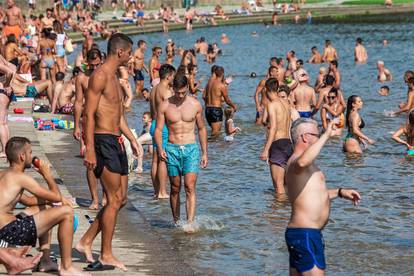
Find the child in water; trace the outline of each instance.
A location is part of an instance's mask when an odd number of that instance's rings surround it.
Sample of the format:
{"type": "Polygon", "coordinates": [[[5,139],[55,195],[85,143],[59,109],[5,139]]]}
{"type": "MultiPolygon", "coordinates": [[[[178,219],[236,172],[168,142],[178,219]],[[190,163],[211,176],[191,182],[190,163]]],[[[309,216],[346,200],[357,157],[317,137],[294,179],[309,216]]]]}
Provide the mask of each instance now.
{"type": "Polygon", "coordinates": [[[238,127],[236,127],[235,128],[233,119],[234,117],[234,109],[230,107],[227,107],[225,110],[225,119],[226,117],[225,128],[226,135],[223,139],[227,142],[233,141],[236,134],[242,130],[238,127]]]}
{"type": "Polygon", "coordinates": [[[407,154],[409,155],[413,155],[414,157],[414,109],[411,109],[408,115],[408,122],[394,133],[392,137],[393,139],[399,143],[403,144],[407,146],[407,154]],[[403,140],[399,137],[404,134],[406,137],[406,141],[403,140]]]}

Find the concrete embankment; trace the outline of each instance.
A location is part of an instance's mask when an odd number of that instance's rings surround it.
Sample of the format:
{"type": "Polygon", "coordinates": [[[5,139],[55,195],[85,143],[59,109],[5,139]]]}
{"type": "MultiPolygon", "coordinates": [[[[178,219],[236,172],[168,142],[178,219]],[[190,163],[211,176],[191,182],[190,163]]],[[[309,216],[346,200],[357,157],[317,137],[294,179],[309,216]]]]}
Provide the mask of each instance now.
{"type": "MultiPolygon", "coordinates": [[[[306,13],[311,10],[313,23],[334,22],[349,23],[364,22],[400,22],[403,20],[413,20],[412,15],[414,15],[414,4],[407,4],[405,5],[396,5],[391,8],[387,8],[383,6],[330,6],[303,8],[297,13],[280,14],[278,17],[280,23],[293,22],[295,15],[299,14],[301,18],[301,23],[306,23],[306,13]]],[[[133,23],[126,23],[120,19],[103,20],[107,22],[109,30],[117,30],[129,35],[144,34],[156,32],[162,32],[162,20],[146,20],[143,28],[133,23]]],[[[229,19],[225,20],[215,17],[219,26],[264,23],[271,24],[272,11],[265,11],[263,12],[257,12],[252,15],[228,14],[229,19]]],[[[83,41],[82,35],[78,32],[69,32],[68,34],[74,43],[78,43],[83,41]]],[[[169,31],[186,29],[183,23],[169,23],[169,31]]],[[[208,24],[194,23],[194,28],[216,27],[208,24]]],[[[95,39],[101,39],[97,35],[95,39]]]]}
{"type": "MultiPolygon", "coordinates": [[[[77,201],[81,207],[76,209],[75,212],[79,219],[79,225],[74,237],[74,246],[86,231],[89,225],[85,215],[95,218],[96,211],[92,211],[87,208],[88,201],[90,197],[86,180],[85,169],[82,164],[82,160],[79,155],[79,145],[72,137],[72,132],[68,130],[39,131],[34,128],[33,123],[29,121],[33,116],[48,119],[53,118],[73,119],[69,116],[64,117],[43,113],[31,114],[32,102],[16,102],[10,108],[10,112],[16,107],[25,109],[23,115],[10,114],[9,126],[12,136],[23,136],[31,139],[33,154],[51,163],[53,175],[63,195],[67,197],[76,197],[77,201]]],[[[93,273],[95,275],[194,275],[198,273],[184,262],[180,254],[172,249],[169,244],[151,231],[150,225],[146,222],[144,217],[129,203],[120,213],[118,217],[118,222],[113,241],[113,249],[116,256],[125,263],[130,271],[126,274],[118,270],[93,273]]],[[[81,268],[86,266],[83,256],[73,250],[73,259],[76,267],[81,268]]],[[[53,230],[52,249],[58,258],[60,257],[56,230],[53,230]]],[[[42,185],[47,185],[42,177],[31,168],[26,172],[31,175],[42,185]]],[[[95,259],[99,257],[100,245],[100,234],[93,245],[93,252],[95,259]]],[[[1,169],[7,168],[8,164],[4,158],[0,162],[1,169]]],[[[4,267],[0,266],[0,274],[5,272],[4,267]]],[[[34,275],[49,275],[42,273],[34,273],[34,275]]],[[[15,210],[19,212],[23,210],[15,210]]]]}

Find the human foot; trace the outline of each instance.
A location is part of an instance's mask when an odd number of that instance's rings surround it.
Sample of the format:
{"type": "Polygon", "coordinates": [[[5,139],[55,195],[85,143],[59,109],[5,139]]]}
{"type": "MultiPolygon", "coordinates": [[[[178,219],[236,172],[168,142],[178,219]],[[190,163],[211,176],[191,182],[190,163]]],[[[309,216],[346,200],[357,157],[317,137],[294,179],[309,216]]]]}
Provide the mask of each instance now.
{"type": "Polygon", "coordinates": [[[165,193],[160,193],[157,198],[160,199],[169,199],[170,197],[167,193],[163,194],[165,193]]]}
{"type": "Polygon", "coordinates": [[[98,210],[99,208],[99,204],[100,203],[93,201],[89,207],[90,210],[98,210]]]}
{"type": "Polygon", "coordinates": [[[58,271],[58,264],[51,259],[50,254],[50,250],[48,249],[46,250],[42,250],[43,254],[43,255],[39,263],[38,270],[41,272],[51,272],[58,271]]]}
{"type": "Polygon", "coordinates": [[[75,248],[79,253],[84,254],[87,262],[89,263],[93,263],[94,261],[92,253],[91,246],[83,244],[80,240],[76,245],[75,248]]]}
{"type": "Polygon", "coordinates": [[[62,269],[59,271],[59,275],[62,276],[90,276],[92,275],[88,272],[82,271],[77,269],[73,267],[71,267],[67,269],[62,269]]]}
{"type": "Polygon", "coordinates": [[[111,265],[116,267],[120,269],[125,272],[129,271],[128,270],[124,264],[113,256],[112,256],[104,258],[102,256],[99,260],[102,264],[107,265],[111,265]]]}

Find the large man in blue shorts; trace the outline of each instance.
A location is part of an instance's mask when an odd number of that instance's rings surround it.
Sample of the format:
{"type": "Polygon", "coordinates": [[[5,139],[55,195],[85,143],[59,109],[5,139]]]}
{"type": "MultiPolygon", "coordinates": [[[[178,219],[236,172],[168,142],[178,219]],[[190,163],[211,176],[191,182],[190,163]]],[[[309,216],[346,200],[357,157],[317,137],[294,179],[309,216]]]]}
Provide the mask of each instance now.
{"type": "Polygon", "coordinates": [[[171,187],[170,202],[174,221],[177,222],[180,217],[180,198],[181,178],[184,177],[184,182],[186,194],[186,203],[187,219],[190,227],[188,231],[193,232],[192,223],[195,217],[196,201],[195,187],[200,164],[202,168],[206,167],[208,162],[207,149],[207,133],[202,113],[202,107],[200,103],[196,98],[187,96],[188,90],[188,80],[183,74],[177,74],[173,82],[174,95],[159,106],[157,117],[157,123],[155,131],[155,137],[159,158],[166,161],[171,187]],[[164,123],[168,128],[168,142],[166,146],[163,145],[162,134],[164,123]],[[196,140],[195,128],[197,125],[202,154],[200,160],[199,146],[196,140]]]}
{"type": "Polygon", "coordinates": [[[356,205],[360,202],[360,196],[358,192],[354,190],[341,188],[337,189],[327,189],[324,175],[314,162],[322,148],[332,134],[333,120],[328,126],[326,132],[322,135],[319,134],[318,125],[315,120],[307,118],[299,118],[291,125],[291,137],[294,144],[294,151],[288,162],[285,178],[287,185],[287,194],[292,207],[292,214],[285,235],[287,245],[289,253],[290,275],[324,275],[324,271],[326,267],[324,252],[324,244],[321,230],[326,224],[329,218],[330,200],[340,197],[350,200],[356,205]]]}

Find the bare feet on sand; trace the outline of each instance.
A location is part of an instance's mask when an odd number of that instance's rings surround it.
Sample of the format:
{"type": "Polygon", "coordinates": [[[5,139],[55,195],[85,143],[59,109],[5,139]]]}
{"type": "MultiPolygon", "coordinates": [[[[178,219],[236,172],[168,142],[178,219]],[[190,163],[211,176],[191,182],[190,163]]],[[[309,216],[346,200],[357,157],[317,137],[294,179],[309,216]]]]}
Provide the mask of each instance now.
{"type": "Polygon", "coordinates": [[[84,254],[87,262],[89,263],[93,263],[94,261],[92,253],[91,245],[85,245],[80,241],[76,244],[75,248],[79,253],[84,254]]]}
{"type": "Polygon", "coordinates": [[[99,208],[99,203],[97,202],[92,202],[90,206],[89,207],[90,210],[98,210],[99,208]]]}
{"type": "Polygon", "coordinates": [[[59,273],[60,276],[90,276],[92,275],[88,272],[82,271],[77,269],[73,267],[69,267],[71,268],[65,270],[63,269],[60,270],[59,273]]]}
{"type": "Polygon", "coordinates": [[[111,265],[116,267],[120,269],[125,272],[129,271],[128,270],[124,264],[113,256],[109,256],[104,258],[102,255],[99,260],[102,264],[107,265],[111,265]]]}
{"type": "Polygon", "coordinates": [[[167,193],[163,194],[160,193],[157,197],[157,199],[169,199],[170,197],[167,193]]]}
{"type": "Polygon", "coordinates": [[[14,255],[15,257],[11,259],[9,263],[5,265],[7,271],[9,275],[15,275],[25,271],[31,269],[36,266],[39,262],[42,256],[42,253],[40,253],[34,257],[25,257],[26,253],[30,250],[31,246],[24,246],[22,247],[8,250],[10,254],[14,255]]]}

